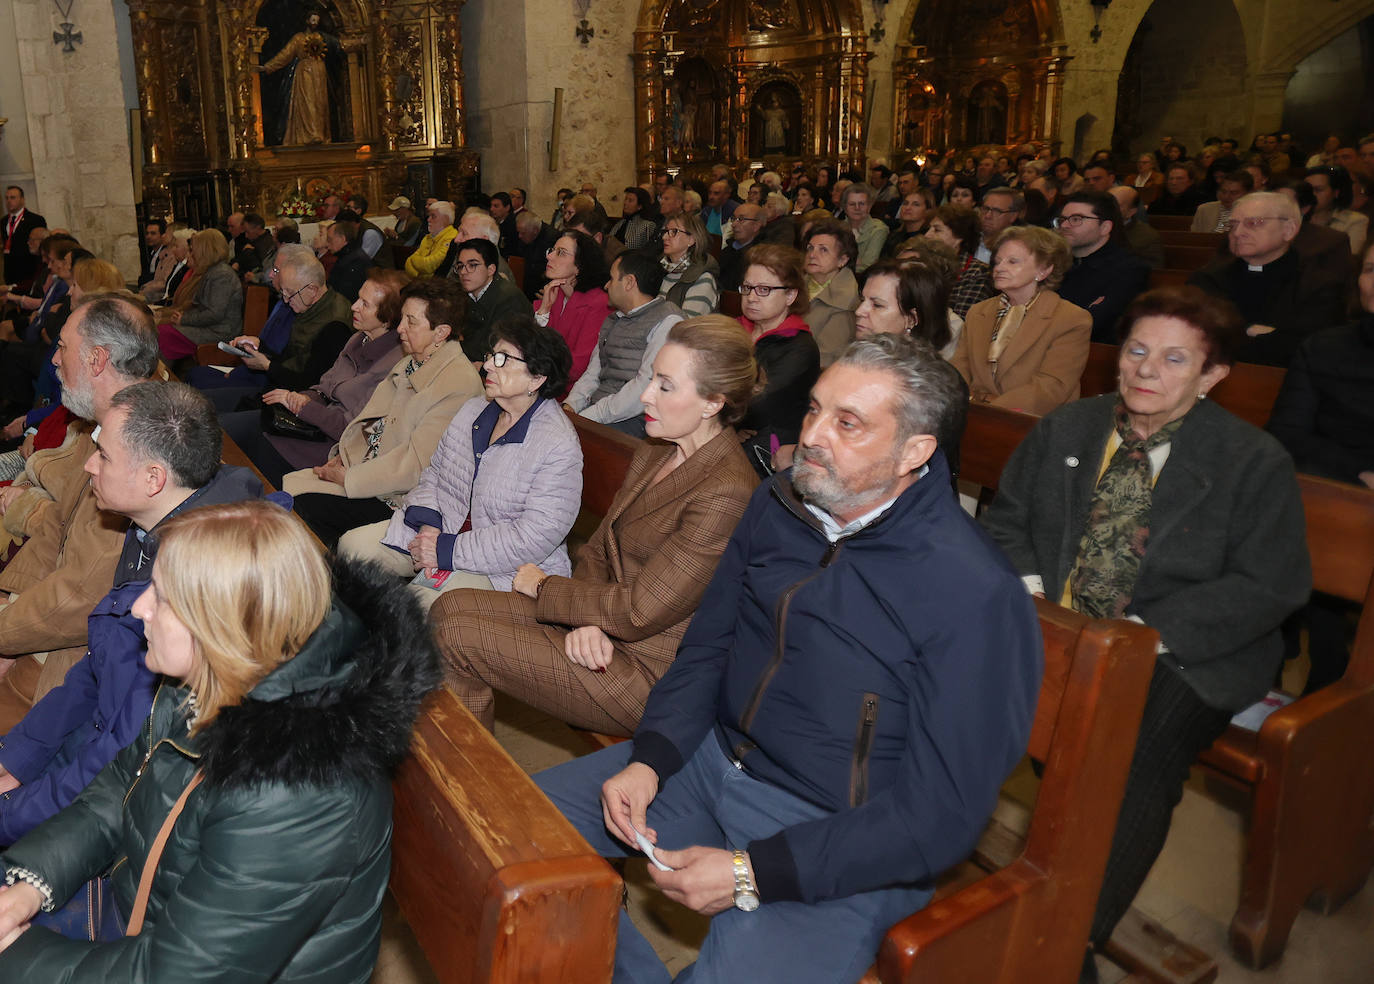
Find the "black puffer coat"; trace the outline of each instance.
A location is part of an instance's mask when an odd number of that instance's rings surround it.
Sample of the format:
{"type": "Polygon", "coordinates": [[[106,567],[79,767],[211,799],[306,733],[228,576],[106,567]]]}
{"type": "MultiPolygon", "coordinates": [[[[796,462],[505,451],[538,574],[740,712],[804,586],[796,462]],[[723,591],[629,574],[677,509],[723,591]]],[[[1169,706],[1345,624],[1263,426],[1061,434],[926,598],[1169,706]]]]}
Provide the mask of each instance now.
{"type": "Polygon", "coordinates": [[[31,928],[0,956],[0,980],[47,982],[312,982],[338,984],[369,981],[378,951],[381,899],[388,883],[392,816],[391,773],[407,753],[420,700],[440,682],[439,663],[422,614],[406,588],[369,565],[337,564],[334,606],[300,653],[265,678],[240,705],[226,708],[203,733],[190,737],[186,690],[164,679],[143,736],[115,759],[72,805],[14,845],[0,860],[45,878],[58,901],[68,898],[88,879],[113,866],[112,885],[121,913],[130,913],[147,851],[175,801],[199,768],[207,779],[190,797],[159,863],[141,935],[95,946],[66,939],[44,929],[31,928]]]}

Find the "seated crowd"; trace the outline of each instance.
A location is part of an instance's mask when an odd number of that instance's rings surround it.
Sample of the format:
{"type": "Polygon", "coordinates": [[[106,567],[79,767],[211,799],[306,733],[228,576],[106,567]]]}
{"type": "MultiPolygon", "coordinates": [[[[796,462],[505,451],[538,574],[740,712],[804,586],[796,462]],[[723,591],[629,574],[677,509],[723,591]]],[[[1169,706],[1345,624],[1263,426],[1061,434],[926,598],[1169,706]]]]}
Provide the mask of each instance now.
{"type": "MultiPolygon", "coordinates": [[[[8,538],[0,566],[0,684],[32,707],[0,742],[0,979],[134,980],[214,961],[254,979],[368,980],[376,955],[391,822],[389,781],[426,692],[443,684],[490,730],[498,691],[581,728],[628,739],[536,777],[540,787],[600,854],[657,856],[651,877],[667,897],[714,917],[691,980],[856,981],[891,924],[929,902],[936,876],[968,855],[1027,741],[1041,681],[1041,641],[1032,594],[1096,618],[1132,618],[1159,632],[1159,652],[1084,967],[1084,979],[1160,853],[1189,766],[1295,655],[1290,616],[1308,620],[1313,689],[1340,678],[1349,648],[1347,611],[1312,591],[1297,470],[1374,488],[1374,242],[1366,234],[1374,181],[1352,162],[1293,168],[1287,147],[1261,139],[1252,157],[1217,139],[1192,161],[1174,141],[1120,169],[1105,151],[1083,164],[1041,152],[844,171],[805,164],[740,181],[728,167],[625,189],[614,219],[589,182],[541,219],[518,188],[456,204],[393,198],[394,226],[368,220],[366,199],[328,196],[314,247],[293,220],[234,213],[223,230],[149,221],[137,285],[8,193],[0,514],[8,538]],[[1011,458],[992,504],[974,519],[955,493],[969,402],[1041,417],[1011,458]],[[571,539],[583,502],[583,432],[600,424],[630,436],[636,449],[621,488],[585,543],[571,539]],[[1240,361],[1288,371],[1266,433],[1206,399],[1240,361]],[[1212,252],[1171,286],[1153,286],[1173,252],[1150,217],[1187,215],[1212,252]],[[1078,399],[1093,342],[1117,346],[1118,392],[1078,399]],[[266,321],[245,324],[245,296],[267,292],[266,321]],[[222,464],[225,435],[254,467],[222,464]]],[[[622,913],[616,979],[669,980],[653,949],[622,913]]]]}

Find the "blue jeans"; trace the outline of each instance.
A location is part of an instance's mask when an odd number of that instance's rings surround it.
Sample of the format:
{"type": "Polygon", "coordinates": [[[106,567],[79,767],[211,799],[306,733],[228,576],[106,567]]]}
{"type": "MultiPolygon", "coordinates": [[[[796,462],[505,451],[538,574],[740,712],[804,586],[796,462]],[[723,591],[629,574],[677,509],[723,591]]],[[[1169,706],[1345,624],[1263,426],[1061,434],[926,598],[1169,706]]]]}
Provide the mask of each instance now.
{"type": "MultiPolygon", "coordinates": [[[[766,886],[760,886],[764,904],[752,914],[730,908],[714,916],[696,963],[680,972],[677,984],[730,984],[746,980],[754,984],[854,984],[874,961],[881,938],[891,925],[927,904],[932,892],[927,888],[904,887],[878,890],[818,903],[768,902],[766,886]]],[[[783,828],[827,817],[828,811],[735,768],[710,732],[681,771],[668,779],[647,811],[647,820],[665,849],[678,850],[695,845],[738,850],[783,828]]],[[[600,786],[627,765],[633,745],[625,742],[536,775],[538,785],[598,853],[606,857],[624,857],[632,852],[605,829],[600,804],[600,786]]],[[[616,951],[614,984],[666,984],[671,978],[652,948],[622,910],[616,951]]]]}

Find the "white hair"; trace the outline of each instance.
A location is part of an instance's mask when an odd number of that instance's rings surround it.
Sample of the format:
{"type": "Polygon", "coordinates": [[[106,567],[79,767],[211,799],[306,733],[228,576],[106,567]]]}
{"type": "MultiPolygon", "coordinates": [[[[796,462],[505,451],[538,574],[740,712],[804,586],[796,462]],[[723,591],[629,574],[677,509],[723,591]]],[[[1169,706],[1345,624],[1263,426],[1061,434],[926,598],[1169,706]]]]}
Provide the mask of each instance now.
{"type": "Polygon", "coordinates": [[[437,201],[428,209],[444,217],[447,225],[452,225],[456,212],[454,204],[448,201],[437,201]]]}
{"type": "Polygon", "coordinates": [[[498,224],[490,214],[478,208],[471,208],[465,211],[460,226],[475,226],[478,237],[487,239],[494,245],[499,245],[500,231],[498,224]]]}

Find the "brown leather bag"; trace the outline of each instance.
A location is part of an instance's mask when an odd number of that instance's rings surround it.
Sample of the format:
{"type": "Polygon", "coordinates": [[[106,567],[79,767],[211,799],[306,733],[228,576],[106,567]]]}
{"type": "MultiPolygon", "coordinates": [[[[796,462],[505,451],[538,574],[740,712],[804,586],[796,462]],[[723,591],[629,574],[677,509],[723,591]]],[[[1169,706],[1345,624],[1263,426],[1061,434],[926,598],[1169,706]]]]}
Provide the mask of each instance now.
{"type": "Polygon", "coordinates": [[[139,936],[145,918],[153,880],[157,866],[171,832],[191,793],[204,779],[204,771],[197,771],[174,804],[151,846],[142,871],[133,907],[127,925],[126,936],[139,936]]]}

